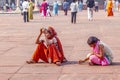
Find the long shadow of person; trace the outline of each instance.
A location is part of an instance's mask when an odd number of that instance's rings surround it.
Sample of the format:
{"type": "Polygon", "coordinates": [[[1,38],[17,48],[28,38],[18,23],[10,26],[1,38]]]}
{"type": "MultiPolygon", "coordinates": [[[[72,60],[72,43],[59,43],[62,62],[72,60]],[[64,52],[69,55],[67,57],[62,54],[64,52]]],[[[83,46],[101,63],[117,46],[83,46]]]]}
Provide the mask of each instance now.
{"type": "MultiPolygon", "coordinates": [[[[69,65],[79,64],[79,62],[77,61],[68,61],[61,64],[63,65],[60,66],[69,65]]],[[[110,65],[108,66],[120,66],[120,62],[114,62],[110,65]]],[[[89,63],[87,62],[85,63],[84,64],[84,65],[89,63]]],[[[96,66],[100,66],[98,65],[93,65],[96,66]]],[[[84,63],[80,64],[81,65],[84,63]]]]}
{"type": "Polygon", "coordinates": [[[113,62],[111,66],[120,66],[120,62],[113,62]]]}

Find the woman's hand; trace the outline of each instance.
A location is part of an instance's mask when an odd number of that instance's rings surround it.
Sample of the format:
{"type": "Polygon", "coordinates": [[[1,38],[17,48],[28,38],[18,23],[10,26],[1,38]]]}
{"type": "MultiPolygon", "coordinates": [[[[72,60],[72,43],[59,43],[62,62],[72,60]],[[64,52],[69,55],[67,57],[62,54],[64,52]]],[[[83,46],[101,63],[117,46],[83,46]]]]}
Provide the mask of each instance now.
{"type": "Polygon", "coordinates": [[[40,31],[40,33],[37,38],[35,43],[38,44],[41,42],[39,40],[43,32],[43,29],[45,28],[41,28],[40,31]]]}
{"type": "Polygon", "coordinates": [[[44,33],[43,32],[43,28],[40,29],[40,34],[44,33]]]}

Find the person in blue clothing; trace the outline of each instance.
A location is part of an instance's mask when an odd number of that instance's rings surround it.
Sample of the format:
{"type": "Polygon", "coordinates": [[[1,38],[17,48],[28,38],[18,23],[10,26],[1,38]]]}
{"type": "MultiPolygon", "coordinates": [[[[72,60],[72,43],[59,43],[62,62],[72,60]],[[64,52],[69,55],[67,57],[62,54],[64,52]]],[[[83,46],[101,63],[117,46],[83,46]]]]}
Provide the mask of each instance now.
{"type": "Polygon", "coordinates": [[[69,8],[69,3],[65,0],[64,0],[63,5],[63,9],[65,13],[66,16],[69,8]]]}
{"type": "Polygon", "coordinates": [[[54,15],[58,15],[58,10],[59,6],[56,0],[53,5],[53,13],[54,15]]]}
{"type": "Polygon", "coordinates": [[[104,0],[104,11],[106,11],[106,8],[107,2],[108,1],[104,0]]]}
{"type": "Polygon", "coordinates": [[[83,0],[80,0],[78,4],[79,11],[82,11],[83,9],[83,0]]]}

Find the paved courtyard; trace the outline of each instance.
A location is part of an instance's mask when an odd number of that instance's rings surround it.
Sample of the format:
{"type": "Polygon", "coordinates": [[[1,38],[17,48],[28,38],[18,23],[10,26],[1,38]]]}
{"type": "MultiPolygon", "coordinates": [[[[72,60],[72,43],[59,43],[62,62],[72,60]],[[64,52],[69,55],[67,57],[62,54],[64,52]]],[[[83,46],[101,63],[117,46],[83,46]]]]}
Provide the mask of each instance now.
{"type": "Polygon", "coordinates": [[[70,11],[68,15],[69,16],[64,16],[63,12],[60,12],[59,16],[56,16],[44,18],[42,17],[38,14],[34,14],[34,20],[33,20],[28,23],[24,23],[20,14],[0,14],[0,80],[120,80],[120,28],[120,12],[115,12],[115,16],[113,17],[107,17],[105,12],[103,11],[99,11],[98,13],[94,13],[94,21],[88,21],[87,18],[87,11],[82,11],[84,12],[79,12],[77,15],[77,23],[75,24],[71,24],[70,21],[70,11]],[[57,66],[54,64],[41,63],[35,64],[26,64],[26,60],[30,59],[32,54],[36,47],[35,41],[41,27],[46,27],[50,26],[54,26],[63,45],[64,52],[68,62],[61,65],[63,66],[57,66]],[[96,36],[106,43],[110,46],[113,52],[114,58],[113,65],[109,66],[89,66],[87,62],[82,64],[78,64],[78,60],[84,58],[91,50],[89,46],[88,46],[86,42],[89,36],[93,36],[92,35],[96,36]]]}

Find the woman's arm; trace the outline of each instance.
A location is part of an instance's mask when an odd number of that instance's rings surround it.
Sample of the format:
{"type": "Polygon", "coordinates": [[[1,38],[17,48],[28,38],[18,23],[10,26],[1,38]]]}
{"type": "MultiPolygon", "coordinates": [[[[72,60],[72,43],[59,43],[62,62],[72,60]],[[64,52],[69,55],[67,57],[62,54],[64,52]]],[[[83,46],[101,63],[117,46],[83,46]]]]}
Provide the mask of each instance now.
{"type": "Polygon", "coordinates": [[[42,30],[44,29],[40,29],[40,33],[37,38],[36,40],[36,44],[38,44],[42,41],[39,41],[39,40],[41,36],[43,31],[42,30]]]}

